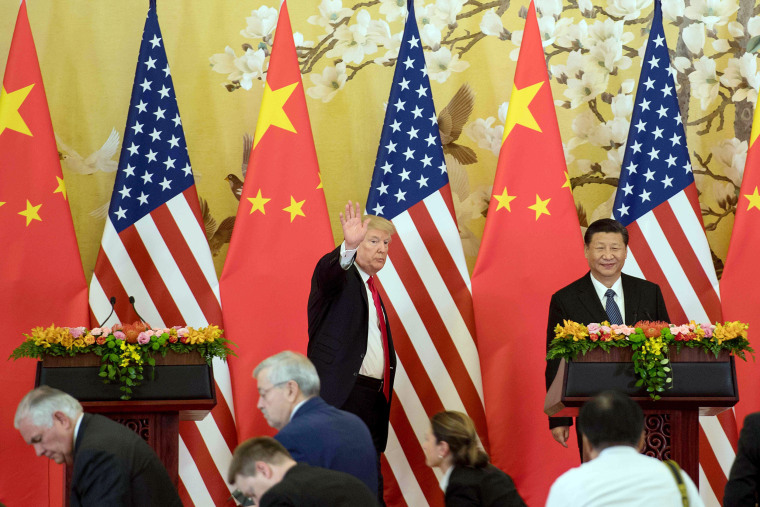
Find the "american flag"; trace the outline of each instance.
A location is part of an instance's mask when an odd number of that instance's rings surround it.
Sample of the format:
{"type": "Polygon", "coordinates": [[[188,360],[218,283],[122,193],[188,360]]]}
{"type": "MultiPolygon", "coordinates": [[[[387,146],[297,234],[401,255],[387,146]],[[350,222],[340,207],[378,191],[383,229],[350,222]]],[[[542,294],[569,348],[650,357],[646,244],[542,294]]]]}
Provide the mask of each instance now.
{"type": "MultiPolygon", "coordinates": [[[[693,320],[697,322],[715,322],[721,318],[718,282],[703,226],[696,188],[675,88],[674,75],[663,30],[660,1],[655,3],[655,11],[636,96],[624,159],[613,211],[613,217],[628,227],[630,237],[629,252],[624,272],[656,282],[661,287],[672,322],[679,324],[693,320]]],[[[731,410],[716,417],[700,417],[700,491],[707,505],[718,505],[734,456],[736,424],[731,410]]]]}
{"type": "MultiPolygon", "coordinates": [[[[154,328],[178,325],[201,327],[211,323],[221,325],[221,312],[217,277],[200,217],[200,208],[167,57],[157,18],[155,4],[151,1],[142,39],[118,169],[100,250],[90,288],[90,304],[94,325],[106,318],[111,310],[109,298],[116,297],[116,312],[107,322],[132,322],[136,318],[128,298],[134,296],[137,312],[154,328]]],[[[236,441],[229,373],[225,362],[218,361],[213,364],[219,405],[201,422],[180,421],[179,454],[180,493],[186,505],[222,505],[229,499],[230,491],[224,479],[236,441]]]]}
{"type": "MultiPolygon", "coordinates": [[[[413,6],[410,0],[407,20],[396,66],[367,203],[367,212],[390,219],[397,228],[385,267],[378,274],[398,357],[388,448],[385,454],[393,477],[385,483],[397,483],[405,504],[416,506],[439,503],[441,499],[438,478],[425,464],[420,441],[429,426],[428,417],[443,409],[464,411],[474,420],[481,438],[486,439],[486,430],[480,369],[476,345],[469,276],[457,227],[435,110],[413,6]]],[[[389,504],[402,504],[400,500],[389,498],[389,504]]]]}

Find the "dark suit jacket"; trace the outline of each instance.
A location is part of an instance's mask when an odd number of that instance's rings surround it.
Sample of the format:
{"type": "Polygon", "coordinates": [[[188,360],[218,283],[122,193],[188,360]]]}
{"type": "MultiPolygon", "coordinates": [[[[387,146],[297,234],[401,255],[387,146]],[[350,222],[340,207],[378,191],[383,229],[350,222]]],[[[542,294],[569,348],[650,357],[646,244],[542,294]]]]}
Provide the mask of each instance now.
{"type": "MultiPolygon", "coordinates": [[[[309,339],[307,355],[317,369],[321,384],[321,397],[329,404],[339,408],[343,406],[353,388],[367,349],[368,313],[369,303],[364,283],[356,267],[352,265],[348,270],[342,269],[339,262],[340,251],[339,247],[320,259],[314,270],[308,304],[308,329],[309,339]]],[[[390,328],[385,317],[389,348],[390,370],[390,392],[392,397],[396,360],[390,328]]]]}
{"type": "Polygon", "coordinates": [[[71,507],[86,506],[133,506],[137,507],[152,506],[183,506],[167,472],[155,453],[146,442],[133,431],[101,415],[84,414],[75,442],[70,495],[70,503],[71,507]]]}
{"type": "MultiPolygon", "coordinates": [[[[553,295],[550,303],[547,330],[547,350],[555,335],[554,328],[565,319],[584,324],[598,323],[609,319],[595,290],[589,272],[581,278],[561,289],[553,295]]],[[[651,282],[621,273],[624,300],[626,323],[630,325],[642,320],[670,322],[662,294],[658,285],[651,282]]],[[[560,361],[555,359],[547,362],[545,374],[547,391],[558,370],[560,361]]],[[[550,418],[550,427],[572,425],[572,418],[550,418]]]]}
{"type": "Polygon", "coordinates": [[[725,487],[723,502],[724,507],[747,506],[754,507],[760,498],[760,411],[746,416],[739,438],[736,458],[731,468],[728,481],[725,487]]]}
{"type": "Polygon", "coordinates": [[[445,493],[445,507],[524,507],[525,503],[517,491],[512,479],[505,473],[489,463],[485,468],[455,467],[450,477],[445,493]]]}
{"type": "Polygon", "coordinates": [[[275,437],[290,453],[294,460],[316,466],[348,473],[359,479],[375,494],[378,489],[378,473],[376,463],[376,453],[370,432],[364,422],[356,415],[333,407],[317,396],[306,401],[297,411],[289,423],[283,427],[275,437]]]}
{"type": "Polygon", "coordinates": [[[335,471],[299,463],[287,471],[282,481],[271,488],[260,499],[259,507],[372,507],[377,506],[377,496],[371,492],[363,483],[351,475],[335,471]]]}

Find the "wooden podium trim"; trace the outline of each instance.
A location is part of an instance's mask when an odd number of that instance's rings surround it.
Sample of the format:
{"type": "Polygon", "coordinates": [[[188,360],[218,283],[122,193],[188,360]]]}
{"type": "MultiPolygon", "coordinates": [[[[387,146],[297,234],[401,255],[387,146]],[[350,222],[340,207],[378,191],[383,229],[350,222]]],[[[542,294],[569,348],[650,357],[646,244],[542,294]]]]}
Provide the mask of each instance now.
{"type": "MultiPolygon", "coordinates": [[[[102,363],[102,357],[93,353],[77,354],[73,356],[46,356],[41,359],[43,367],[49,368],[62,367],[99,367],[102,363]]],[[[158,351],[153,357],[157,366],[168,365],[183,365],[206,364],[206,360],[202,357],[198,351],[193,351],[186,353],[179,353],[169,350],[164,357],[158,351]]],[[[151,367],[145,363],[144,368],[151,367]]]]}
{"type": "MultiPolygon", "coordinates": [[[[588,351],[585,355],[581,354],[577,355],[573,362],[579,363],[584,362],[618,362],[631,363],[632,359],[633,349],[629,347],[613,347],[608,353],[599,348],[588,351]]],[[[675,353],[675,346],[669,356],[670,361],[674,363],[681,362],[726,362],[730,361],[730,353],[727,351],[721,351],[717,358],[713,353],[705,351],[701,349],[689,348],[684,346],[679,353],[675,353]]]]}

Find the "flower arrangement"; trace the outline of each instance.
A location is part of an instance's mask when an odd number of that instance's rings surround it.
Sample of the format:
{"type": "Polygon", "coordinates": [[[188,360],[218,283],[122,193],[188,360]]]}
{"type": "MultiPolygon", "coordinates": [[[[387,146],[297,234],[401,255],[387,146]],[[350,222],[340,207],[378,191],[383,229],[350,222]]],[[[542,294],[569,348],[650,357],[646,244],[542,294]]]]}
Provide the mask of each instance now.
{"type": "Polygon", "coordinates": [[[182,327],[178,326],[164,329],[152,329],[146,324],[137,322],[132,324],[117,324],[112,327],[101,327],[90,329],[83,327],[35,327],[30,334],[25,334],[26,340],[12,352],[10,358],[15,359],[26,357],[41,359],[45,356],[72,356],[91,353],[101,357],[99,375],[105,383],[116,382],[120,384],[121,399],[126,400],[131,398],[133,391],[144,379],[144,365],[155,366],[155,353],[164,356],[170,351],[177,353],[189,353],[197,351],[210,366],[214,356],[226,360],[227,355],[235,355],[229,346],[232,342],[223,337],[223,331],[213,324],[203,328],[182,327]]]}
{"type": "Polygon", "coordinates": [[[666,388],[672,387],[672,376],[668,354],[674,349],[677,354],[684,347],[702,350],[706,353],[712,353],[717,357],[721,351],[726,351],[737,356],[746,361],[745,352],[754,352],[747,339],[748,324],[736,321],[713,324],[697,324],[693,321],[680,326],[662,322],[640,321],[633,326],[619,325],[611,325],[606,322],[585,325],[566,320],[555,327],[555,337],[550,343],[547,359],[565,358],[572,361],[580,352],[583,356],[589,351],[598,348],[608,352],[614,347],[631,347],[634,370],[640,379],[635,383],[637,387],[644,386],[652,399],[658,400],[666,388]]]}

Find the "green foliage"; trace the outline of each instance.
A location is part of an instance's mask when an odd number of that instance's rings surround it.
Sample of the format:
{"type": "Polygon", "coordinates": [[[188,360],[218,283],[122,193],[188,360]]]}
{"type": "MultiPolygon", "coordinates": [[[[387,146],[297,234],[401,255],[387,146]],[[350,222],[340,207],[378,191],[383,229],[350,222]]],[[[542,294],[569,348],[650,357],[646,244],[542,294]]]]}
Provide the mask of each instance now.
{"type": "Polygon", "coordinates": [[[164,358],[169,351],[179,354],[198,352],[210,366],[215,357],[226,360],[227,356],[234,353],[231,348],[232,342],[223,337],[223,331],[214,325],[203,328],[173,328],[153,331],[143,324],[116,325],[113,330],[94,329],[58,327],[35,328],[11,354],[10,359],[29,358],[41,359],[48,356],[72,357],[81,354],[93,354],[101,358],[97,376],[105,383],[116,383],[120,385],[121,399],[126,400],[131,398],[134,389],[144,381],[144,367],[146,363],[151,369],[152,380],[156,361],[154,355],[159,354],[164,358]]]}
{"type": "Polygon", "coordinates": [[[678,353],[685,347],[702,350],[707,354],[712,353],[717,357],[724,350],[746,361],[745,352],[753,352],[746,335],[747,325],[739,322],[730,322],[714,325],[697,325],[693,323],[683,326],[674,326],[664,323],[642,322],[640,327],[612,326],[605,322],[601,324],[591,324],[587,327],[570,321],[565,321],[563,325],[558,325],[555,330],[555,338],[551,341],[546,359],[564,358],[569,361],[598,348],[609,353],[614,347],[631,348],[634,371],[638,377],[635,386],[645,388],[652,400],[659,400],[666,389],[672,388],[672,373],[669,357],[671,351],[678,353]]]}

